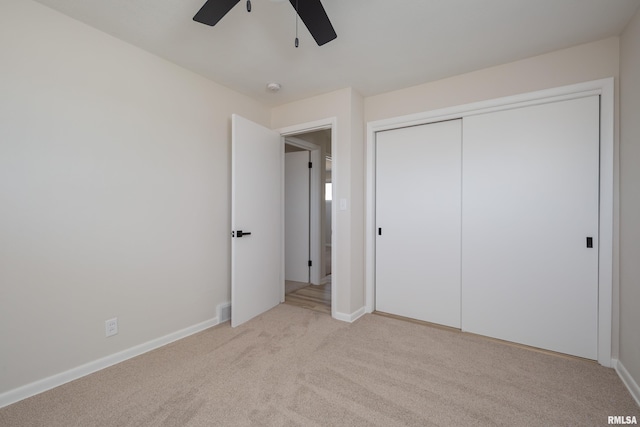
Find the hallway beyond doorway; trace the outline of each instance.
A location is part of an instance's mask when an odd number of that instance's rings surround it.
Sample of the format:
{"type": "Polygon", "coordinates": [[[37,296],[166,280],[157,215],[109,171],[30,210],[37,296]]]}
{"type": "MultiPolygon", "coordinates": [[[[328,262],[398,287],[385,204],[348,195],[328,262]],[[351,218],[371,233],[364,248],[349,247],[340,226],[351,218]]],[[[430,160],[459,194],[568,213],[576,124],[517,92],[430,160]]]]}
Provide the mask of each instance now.
{"type": "Polygon", "coordinates": [[[285,282],[285,303],[331,315],[331,283],[329,279],[329,282],[321,285],[310,285],[307,283],[288,281],[285,282]]]}

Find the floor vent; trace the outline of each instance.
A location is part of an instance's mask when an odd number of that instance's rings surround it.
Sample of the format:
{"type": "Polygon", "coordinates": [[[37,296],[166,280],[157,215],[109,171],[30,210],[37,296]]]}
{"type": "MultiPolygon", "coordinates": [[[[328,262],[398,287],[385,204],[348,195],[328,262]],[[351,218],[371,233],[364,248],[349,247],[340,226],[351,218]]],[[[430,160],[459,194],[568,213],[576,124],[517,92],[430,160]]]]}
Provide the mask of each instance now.
{"type": "Polygon", "coordinates": [[[218,305],[218,315],[219,323],[223,323],[229,321],[231,318],[231,304],[227,303],[222,304],[218,305]]]}

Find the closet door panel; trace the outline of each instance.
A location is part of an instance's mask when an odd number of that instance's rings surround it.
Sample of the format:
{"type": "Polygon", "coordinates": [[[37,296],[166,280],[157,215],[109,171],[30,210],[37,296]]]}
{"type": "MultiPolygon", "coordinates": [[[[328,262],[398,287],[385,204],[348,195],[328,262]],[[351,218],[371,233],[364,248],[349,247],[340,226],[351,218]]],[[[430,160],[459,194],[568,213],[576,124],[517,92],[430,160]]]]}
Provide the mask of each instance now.
{"type": "Polygon", "coordinates": [[[461,192],[461,120],[444,122],[378,132],[376,138],[376,222],[379,231],[376,241],[376,310],[454,327],[460,327],[460,234],[461,192]]]}
{"type": "Polygon", "coordinates": [[[597,359],[599,132],[599,96],[583,98],[466,117],[463,125],[462,295],[462,330],[592,359],[597,359]],[[588,237],[592,242],[592,248],[587,247],[588,237]]]}

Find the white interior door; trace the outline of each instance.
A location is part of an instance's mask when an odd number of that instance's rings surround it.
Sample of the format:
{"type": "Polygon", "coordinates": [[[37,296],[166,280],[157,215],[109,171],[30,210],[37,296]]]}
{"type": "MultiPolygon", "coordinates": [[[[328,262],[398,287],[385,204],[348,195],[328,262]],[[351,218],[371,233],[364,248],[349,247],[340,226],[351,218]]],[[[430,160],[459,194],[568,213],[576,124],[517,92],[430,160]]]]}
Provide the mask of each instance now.
{"type": "Polygon", "coordinates": [[[599,96],[584,98],[484,114],[464,118],[463,166],[462,330],[592,359],[597,359],[599,131],[599,96]],[[592,240],[592,248],[587,247],[587,238],[592,240]]]}
{"type": "Polygon", "coordinates": [[[378,235],[376,241],[376,310],[454,327],[460,327],[460,242],[461,188],[461,120],[448,121],[381,132],[376,133],[376,219],[378,235]]]}
{"type": "Polygon", "coordinates": [[[321,285],[321,280],[324,276],[323,260],[325,248],[322,238],[324,211],[324,160],[323,149],[319,148],[314,150],[310,151],[310,155],[312,166],[310,170],[310,212],[309,216],[310,220],[310,259],[312,262],[309,275],[310,284],[321,285]]]}
{"type": "Polygon", "coordinates": [[[232,299],[231,324],[235,327],[268,310],[282,302],[283,276],[282,278],[283,249],[282,214],[283,216],[282,172],[283,145],[279,134],[237,115],[232,115],[232,231],[232,256],[231,289],[232,299]]]}
{"type": "Polygon", "coordinates": [[[285,279],[293,281],[308,283],[310,270],[308,263],[310,259],[310,187],[309,151],[296,151],[285,154],[285,279]]]}

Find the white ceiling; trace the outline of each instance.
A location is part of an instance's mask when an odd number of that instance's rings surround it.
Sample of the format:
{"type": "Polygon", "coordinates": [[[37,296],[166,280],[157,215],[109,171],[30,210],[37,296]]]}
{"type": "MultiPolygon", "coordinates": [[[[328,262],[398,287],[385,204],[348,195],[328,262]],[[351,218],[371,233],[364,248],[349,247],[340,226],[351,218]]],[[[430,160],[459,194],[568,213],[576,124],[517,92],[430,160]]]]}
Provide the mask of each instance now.
{"type": "Polygon", "coordinates": [[[640,4],[640,0],[323,0],[324,7],[338,35],[337,39],[321,47],[317,46],[303,24],[299,24],[300,48],[294,48],[295,12],[287,0],[252,0],[252,13],[247,13],[244,0],[239,3],[213,28],[191,20],[206,0],[35,0],[80,21],[164,58],[271,106],[350,86],[365,97],[488,67],[620,34],[640,4]],[[282,84],[282,90],[276,94],[267,92],[266,84],[273,81],[282,84]]]}

